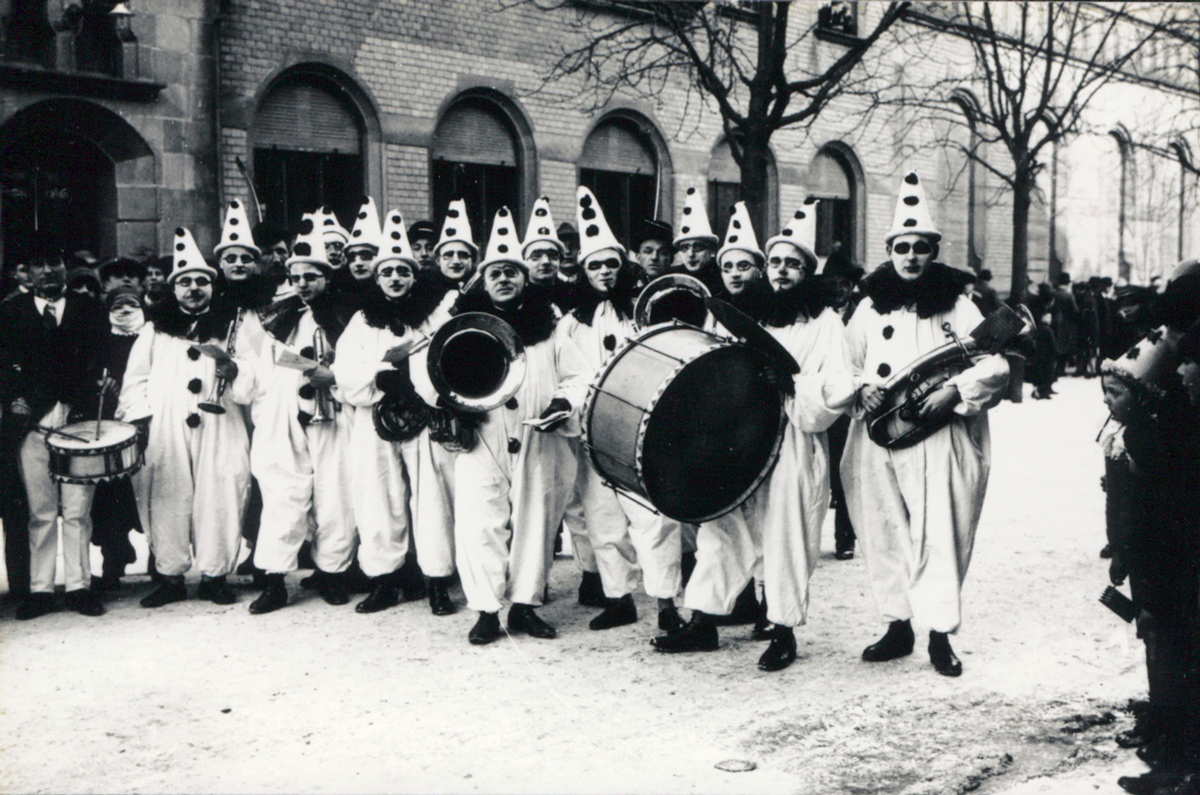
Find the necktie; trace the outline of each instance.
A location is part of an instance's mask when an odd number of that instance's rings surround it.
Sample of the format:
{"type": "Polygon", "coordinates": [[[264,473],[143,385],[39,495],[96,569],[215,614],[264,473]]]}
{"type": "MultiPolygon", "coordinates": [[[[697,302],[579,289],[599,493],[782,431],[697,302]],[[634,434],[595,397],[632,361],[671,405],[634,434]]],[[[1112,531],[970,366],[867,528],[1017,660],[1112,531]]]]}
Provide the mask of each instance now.
{"type": "Polygon", "coordinates": [[[57,329],[57,318],[55,308],[53,304],[47,302],[42,314],[43,324],[46,329],[57,329]]]}

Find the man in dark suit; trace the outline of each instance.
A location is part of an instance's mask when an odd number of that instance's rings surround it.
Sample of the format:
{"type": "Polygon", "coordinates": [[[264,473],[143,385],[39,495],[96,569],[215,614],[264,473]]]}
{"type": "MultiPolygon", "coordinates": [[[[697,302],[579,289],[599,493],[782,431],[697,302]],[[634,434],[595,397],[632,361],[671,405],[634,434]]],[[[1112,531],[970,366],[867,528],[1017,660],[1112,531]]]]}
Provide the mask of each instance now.
{"type": "Polygon", "coordinates": [[[108,323],[103,309],[93,298],[66,292],[66,268],[60,251],[42,251],[30,261],[32,292],[0,305],[0,344],[16,368],[6,396],[6,409],[19,442],[18,454],[21,475],[29,505],[30,594],[17,610],[18,620],[32,619],[55,610],[53,595],[57,546],[57,519],[61,509],[67,607],[85,615],[102,616],[105,608],[90,590],[90,513],[94,485],[57,484],[49,475],[49,454],[41,427],[56,427],[67,424],[74,416],[83,417],[95,405],[99,388],[93,368],[108,323]]]}

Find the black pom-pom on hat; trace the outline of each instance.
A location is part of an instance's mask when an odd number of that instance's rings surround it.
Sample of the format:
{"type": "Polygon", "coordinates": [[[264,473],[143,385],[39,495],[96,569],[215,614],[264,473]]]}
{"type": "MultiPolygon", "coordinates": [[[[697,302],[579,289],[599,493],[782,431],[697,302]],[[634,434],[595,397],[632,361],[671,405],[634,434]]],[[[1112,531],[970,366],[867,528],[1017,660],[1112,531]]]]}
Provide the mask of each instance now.
{"type": "Polygon", "coordinates": [[[185,230],[181,227],[177,227],[175,231],[175,237],[183,237],[185,230]]]}
{"type": "Polygon", "coordinates": [[[457,233],[457,229],[453,227],[448,227],[445,231],[448,236],[455,236],[457,233]]]}
{"type": "Polygon", "coordinates": [[[362,220],[367,218],[367,211],[365,210],[361,210],[358,214],[358,219],[362,220]]]}
{"type": "Polygon", "coordinates": [[[689,233],[690,231],[690,227],[686,226],[682,226],[684,227],[681,227],[681,232],[685,234],[689,233]]]}
{"type": "Polygon", "coordinates": [[[596,216],[596,212],[594,208],[589,207],[582,210],[581,217],[585,220],[593,220],[596,216]]]}
{"type": "Polygon", "coordinates": [[[694,195],[696,191],[695,187],[689,187],[687,190],[687,195],[694,195]]]}
{"type": "Polygon", "coordinates": [[[447,211],[447,217],[454,218],[459,218],[459,210],[452,208],[447,211]]]}
{"type": "Polygon", "coordinates": [[[402,237],[398,230],[393,230],[390,237],[394,240],[398,240],[402,237]]]}
{"type": "Polygon", "coordinates": [[[540,207],[535,210],[535,216],[540,217],[544,217],[547,213],[545,208],[540,207]]]}
{"type": "Polygon", "coordinates": [[[913,194],[909,196],[905,196],[903,200],[906,205],[910,206],[914,206],[919,204],[919,198],[913,194]]]}
{"type": "Polygon", "coordinates": [[[506,244],[499,244],[497,247],[499,253],[503,254],[508,252],[509,248],[506,244]]]}
{"type": "Polygon", "coordinates": [[[238,209],[240,206],[240,202],[235,199],[230,202],[230,207],[233,209],[238,209]]]}
{"type": "Polygon", "coordinates": [[[907,228],[916,227],[917,225],[917,219],[909,218],[904,221],[902,225],[907,228]]]}
{"type": "Polygon", "coordinates": [[[313,223],[311,218],[306,218],[301,221],[299,228],[299,233],[302,235],[308,235],[312,234],[314,228],[313,223]]]}
{"type": "Polygon", "coordinates": [[[685,206],[684,210],[683,211],[684,215],[690,215],[693,209],[689,206],[685,206]]]}
{"type": "Polygon", "coordinates": [[[734,234],[735,235],[730,235],[728,239],[728,242],[732,243],[736,243],[738,240],[738,235],[734,234]]]}
{"type": "Polygon", "coordinates": [[[598,236],[599,232],[598,225],[592,224],[586,228],[585,233],[588,237],[593,237],[598,236]]]}
{"type": "Polygon", "coordinates": [[[293,253],[298,256],[304,257],[311,256],[312,251],[309,243],[302,241],[295,243],[293,249],[293,253]]]}
{"type": "Polygon", "coordinates": [[[580,206],[586,208],[590,207],[592,203],[592,199],[590,195],[585,194],[580,198],[579,202],[580,206]]]}
{"type": "Polygon", "coordinates": [[[738,229],[742,228],[741,227],[741,223],[737,220],[733,220],[732,223],[733,228],[738,229]]]}
{"type": "Polygon", "coordinates": [[[793,235],[793,230],[789,228],[786,228],[782,230],[782,234],[789,237],[793,235]]]}
{"type": "Polygon", "coordinates": [[[231,241],[235,241],[239,239],[239,235],[235,232],[231,232],[229,236],[229,237],[231,241]]]}
{"type": "Polygon", "coordinates": [[[175,249],[177,251],[183,251],[187,248],[185,244],[181,242],[176,244],[175,249]]]}

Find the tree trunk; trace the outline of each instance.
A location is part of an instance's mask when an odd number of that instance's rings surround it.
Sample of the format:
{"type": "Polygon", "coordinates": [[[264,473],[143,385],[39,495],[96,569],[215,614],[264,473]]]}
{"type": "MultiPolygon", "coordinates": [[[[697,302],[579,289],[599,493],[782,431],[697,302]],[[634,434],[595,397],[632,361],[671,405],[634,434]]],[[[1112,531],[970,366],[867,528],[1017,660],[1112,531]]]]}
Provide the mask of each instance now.
{"type": "Polygon", "coordinates": [[[769,193],[768,178],[769,149],[767,139],[760,134],[751,132],[743,142],[743,159],[740,170],[741,178],[740,194],[743,201],[745,201],[760,244],[773,232],[774,221],[767,218],[769,193]]]}
{"type": "Polygon", "coordinates": [[[1033,179],[1026,174],[1017,174],[1014,186],[1012,225],[1012,239],[1010,295],[1018,298],[1025,293],[1028,269],[1028,237],[1029,217],[1033,179]]]}

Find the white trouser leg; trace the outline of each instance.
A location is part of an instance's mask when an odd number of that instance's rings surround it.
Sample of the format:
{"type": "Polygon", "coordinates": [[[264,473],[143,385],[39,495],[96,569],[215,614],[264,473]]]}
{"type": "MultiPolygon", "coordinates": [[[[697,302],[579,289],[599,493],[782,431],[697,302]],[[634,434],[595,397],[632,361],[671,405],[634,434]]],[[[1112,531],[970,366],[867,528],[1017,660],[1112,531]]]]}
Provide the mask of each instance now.
{"type": "Polygon", "coordinates": [[[431,577],[446,577],[454,573],[454,512],[453,508],[454,454],[430,439],[427,429],[415,439],[402,446],[406,473],[411,493],[410,503],[413,520],[413,536],[418,562],[424,574],[431,577]]]}
{"type": "Polygon", "coordinates": [[[286,439],[267,439],[260,428],[252,455],[254,474],[258,481],[263,501],[262,515],[258,537],[254,550],[254,566],[268,573],[288,573],[297,569],[297,557],[308,531],[308,514],[312,506],[313,484],[312,458],[302,441],[295,450],[292,442],[286,439]]]}
{"type": "Polygon", "coordinates": [[[729,615],[737,598],[751,578],[757,557],[755,540],[746,515],[747,508],[738,508],[728,514],[700,525],[697,534],[696,566],[685,592],[685,607],[715,615],[729,615]]]}
{"type": "Polygon", "coordinates": [[[409,545],[408,491],[397,447],[378,438],[368,412],[367,418],[357,417],[352,432],[354,438],[351,477],[354,511],[359,534],[358,560],[363,572],[370,577],[384,576],[398,570],[403,564],[409,545]]]}
{"type": "Polygon", "coordinates": [[[609,598],[619,598],[631,593],[636,589],[639,577],[638,558],[629,534],[629,523],[615,490],[605,485],[590,459],[585,459],[583,465],[587,470],[583,494],[586,526],[605,594],[609,598]]]}
{"type": "Polygon", "coordinates": [[[355,553],[355,516],[350,496],[348,449],[350,429],[340,415],[337,422],[326,425],[310,426],[305,430],[313,471],[313,509],[316,521],[313,549],[314,560],[319,570],[330,573],[339,573],[349,568],[355,553]]]}
{"type": "Polygon", "coordinates": [[[628,532],[642,570],[643,587],[649,596],[661,599],[672,599],[678,595],[681,585],[681,524],[676,521],[650,510],[627,496],[618,494],[618,501],[629,521],[628,532]]]}
{"type": "Polygon", "coordinates": [[[19,452],[21,471],[30,508],[29,532],[31,553],[31,593],[53,593],[58,543],[57,522],[61,498],[64,581],[67,592],[90,586],[90,543],[92,526],[90,515],[94,486],[69,484],[60,485],[49,476],[49,454],[43,434],[33,431],[25,437],[19,452]]]}
{"type": "Polygon", "coordinates": [[[587,453],[582,448],[577,439],[571,439],[571,448],[577,462],[577,476],[564,512],[564,523],[566,531],[570,533],[575,562],[578,568],[584,572],[598,572],[598,566],[587,528],[585,512],[584,497],[590,463],[586,460],[587,453]]]}
{"type": "MultiPolygon", "coordinates": [[[[249,492],[249,444],[244,435],[238,440],[234,434],[216,434],[216,427],[202,428],[195,470],[196,495],[193,507],[193,528],[196,566],[204,576],[213,577],[227,576],[235,569],[240,548],[242,519],[249,492]]],[[[227,421],[224,417],[216,422],[227,421]]]]}
{"type": "Polygon", "coordinates": [[[457,566],[469,609],[485,612],[499,612],[506,589],[509,551],[508,544],[513,533],[510,522],[509,480],[484,444],[478,444],[474,450],[457,454],[455,473],[455,523],[457,566]]]}

